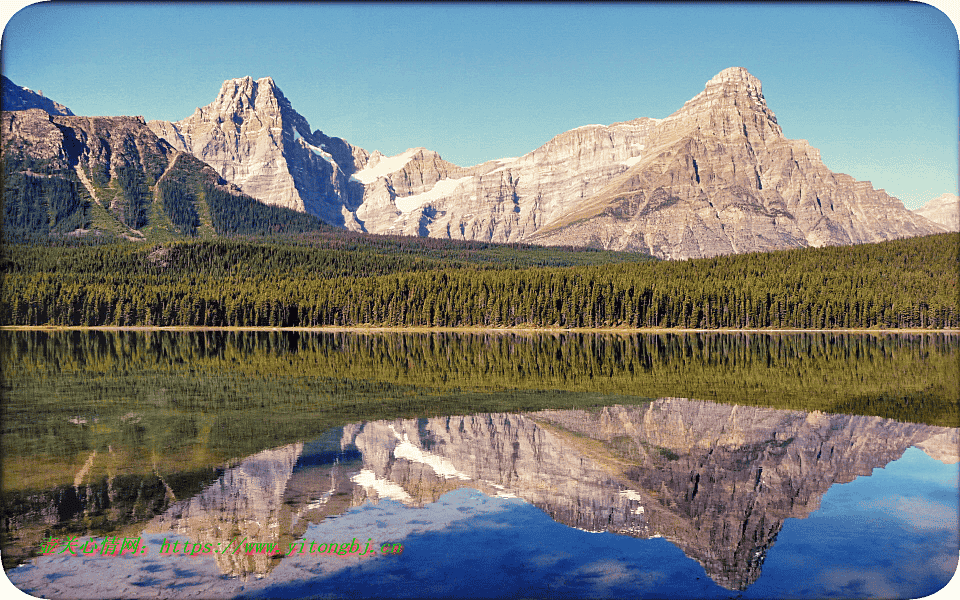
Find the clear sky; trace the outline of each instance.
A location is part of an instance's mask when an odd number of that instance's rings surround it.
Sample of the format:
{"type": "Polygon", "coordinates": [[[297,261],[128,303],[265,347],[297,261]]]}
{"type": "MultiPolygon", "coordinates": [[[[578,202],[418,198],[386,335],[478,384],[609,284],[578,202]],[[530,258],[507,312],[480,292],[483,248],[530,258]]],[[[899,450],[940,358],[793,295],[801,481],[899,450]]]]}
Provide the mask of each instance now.
{"type": "Polygon", "coordinates": [[[606,124],[644,116],[664,118],[703,89],[705,82],[725,67],[743,66],[762,81],[764,94],[788,138],[805,138],[820,151],[827,167],[873,183],[915,208],[945,192],[958,193],[958,70],[960,47],[955,26],[943,12],[924,3],[830,4],[449,4],[445,5],[248,3],[41,3],[28,6],[10,18],[3,33],[2,72],[17,84],[39,91],[82,115],[142,115],[148,119],[181,120],[214,100],[224,79],[271,76],[312,127],[366,149],[392,155],[420,145],[437,151],[444,158],[461,166],[528,153],[561,132],[586,124],[606,124]]]}

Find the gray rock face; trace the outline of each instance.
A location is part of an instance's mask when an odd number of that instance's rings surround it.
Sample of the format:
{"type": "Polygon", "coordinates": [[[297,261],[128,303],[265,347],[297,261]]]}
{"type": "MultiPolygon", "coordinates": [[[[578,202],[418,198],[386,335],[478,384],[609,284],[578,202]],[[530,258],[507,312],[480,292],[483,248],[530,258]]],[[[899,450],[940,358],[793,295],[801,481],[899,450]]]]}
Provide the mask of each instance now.
{"type": "Polygon", "coordinates": [[[640,161],[574,212],[547,225],[529,241],[546,244],[590,244],[612,249],[642,250],[663,258],[681,259],[797,247],[854,244],[934,233],[938,230],[909,212],[898,200],[864,182],[827,170],[816,151],[803,140],[786,140],[766,103],[759,81],[742,68],[728,68],[709,81],[705,89],[681,109],[658,124],[640,161]]]}
{"type": "Polygon", "coordinates": [[[245,77],[226,81],[215,101],[180,122],[150,121],[148,126],[178,150],[191,153],[212,166],[226,179],[248,194],[266,203],[313,214],[332,224],[355,230],[362,228],[352,213],[358,208],[364,187],[349,178],[359,166],[366,162],[367,153],[350,145],[338,138],[332,138],[319,131],[312,132],[307,121],[295,111],[271,78],[253,79],[245,77]]]}
{"type": "MultiPolygon", "coordinates": [[[[506,242],[527,241],[546,224],[572,212],[583,202],[597,193],[618,175],[624,173],[643,151],[645,139],[656,123],[652,118],[608,125],[591,125],[578,128],[559,135],[540,148],[522,157],[491,161],[458,172],[426,192],[399,194],[395,201],[398,211],[391,228],[403,233],[445,238],[506,242]]],[[[392,174],[384,177],[391,181],[396,177],[392,174]]]]}
{"type": "Polygon", "coordinates": [[[428,149],[414,148],[394,157],[368,153],[318,131],[310,135],[308,126],[270,79],[226,81],[217,100],[179,123],[150,122],[155,132],[175,146],[215,166],[223,177],[262,201],[316,214],[329,223],[362,231],[473,240],[601,247],[609,249],[643,251],[662,258],[681,259],[801,247],[864,243],[940,232],[941,228],[907,210],[899,200],[849,176],[830,172],[806,140],[787,140],[767,104],[759,81],[741,67],[723,70],[677,112],[662,120],[645,118],[609,125],[587,125],[562,134],[522,157],[496,160],[466,168],[449,163],[428,149]]]}
{"type": "Polygon", "coordinates": [[[913,211],[915,213],[941,226],[947,231],[960,231],[960,197],[952,194],[944,194],[931,200],[922,207],[913,211]]]}
{"type": "Polygon", "coordinates": [[[40,109],[52,115],[73,116],[73,112],[65,106],[45,97],[41,93],[35,92],[27,88],[18,86],[5,76],[0,76],[2,83],[2,111],[15,111],[33,109],[40,109]]]}

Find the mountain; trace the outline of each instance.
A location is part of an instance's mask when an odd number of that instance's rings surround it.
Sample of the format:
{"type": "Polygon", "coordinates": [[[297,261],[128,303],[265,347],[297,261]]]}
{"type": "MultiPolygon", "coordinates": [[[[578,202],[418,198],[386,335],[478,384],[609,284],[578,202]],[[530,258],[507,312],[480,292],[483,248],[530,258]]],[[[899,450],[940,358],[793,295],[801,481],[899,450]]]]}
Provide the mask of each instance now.
{"type": "Polygon", "coordinates": [[[847,175],[831,173],[807,141],[786,139],[763,95],[760,81],[740,66],[724,70],[708,82],[703,91],[666,119],[643,118],[610,125],[589,125],[563,133],[522,157],[501,159],[466,168],[444,161],[436,152],[416,147],[394,157],[372,154],[318,131],[313,133],[270,78],[225,81],[217,100],[177,123],[151,121],[149,126],[181,151],[190,152],[217,168],[222,176],[261,201],[309,212],[334,225],[371,232],[486,241],[586,246],[647,252],[662,258],[680,259],[800,247],[865,243],[941,232],[940,228],[908,211],[899,200],[847,175]]]}
{"type": "Polygon", "coordinates": [[[270,77],[255,81],[246,77],[225,81],[217,98],[211,105],[197,109],[193,115],[179,122],[150,121],[147,126],[179,151],[190,153],[211,165],[227,180],[235,184],[246,193],[266,203],[316,215],[328,223],[354,230],[363,229],[353,215],[363,195],[363,186],[349,177],[367,160],[367,152],[351,146],[339,138],[332,138],[319,131],[312,132],[306,119],[293,110],[289,102],[270,77]]]}
{"type": "Polygon", "coordinates": [[[931,200],[922,207],[913,211],[914,213],[924,217],[933,222],[939,225],[948,231],[960,231],[960,197],[952,194],[945,193],[938,197],[931,200]]]}
{"type": "Polygon", "coordinates": [[[190,237],[211,237],[222,234],[317,230],[327,226],[314,217],[286,209],[265,206],[222,179],[213,168],[189,154],[179,152],[148,129],[142,117],[85,117],[52,115],[37,109],[4,112],[0,118],[4,182],[2,235],[6,241],[44,240],[52,236],[77,236],[86,235],[153,241],[190,237]]]}
{"type": "Polygon", "coordinates": [[[2,83],[2,111],[26,110],[32,108],[37,108],[53,115],[73,116],[73,114],[68,108],[54,101],[43,96],[41,92],[35,92],[27,88],[18,86],[5,76],[0,76],[2,83]]]}
{"type": "Polygon", "coordinates": [[[846,175],[833,173],[824,166],[817,151],[804,140],[786,140],[773,112],[768,108],[759,81],[741,67],[723,71],[708,82],[705,90],[656,126],[639,161],[598,194],[561,219],[550,224],[533,239],[543,244],[570,243],[577,240],[610,248],[646,250],[658,256],[679,259],[795,247],[855,244],[933,233],[937,230],[905,209],[900,201],[846,175]]]}

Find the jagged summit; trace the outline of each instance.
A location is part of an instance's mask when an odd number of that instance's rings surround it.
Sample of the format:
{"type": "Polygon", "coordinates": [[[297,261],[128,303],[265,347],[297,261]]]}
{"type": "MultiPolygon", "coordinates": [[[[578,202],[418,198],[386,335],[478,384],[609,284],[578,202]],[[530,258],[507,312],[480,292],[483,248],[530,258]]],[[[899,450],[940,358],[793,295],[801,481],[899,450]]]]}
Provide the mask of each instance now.
{"type": "Polygon", "coordinates": [[[279,88],[271,77],[266,77],[255,80],[249,76],[223,81],[219,97],[240,95],[248,97],[255,97],[258,93],[262,91],[269,94],[279,96],[283,95],[279,88]]]}
{"type": "Polygon", "coordinates": [[[731,83],[742,83],[759,88],[761,84],[759,79],[752,75],[746,68],[740,67],[730,67],[721,71],[707,82],[707,87],[712,84],[731,83]]]}
{"type": "Polygon", "coordinates": [[[670,122],[664,132],[680,133],[691,130],[710,131],[722,137],[743,135],[756,140],[765,140],[769,138],[781,138],[783,134],[773,111],[769,108],[763,95],[761,81],[742,67],[731,67],[720,72],[706,83],[703,91],[685,103],[683,107],[665,120],[670,122]]]}
{"type": "Polygon", "coordinates": [[[367,160],[367,152],[352,147],[343,140],[312,130],[307,120],[295,110],[271,77],[256,79],[246,76],[224,81],[217,97],[211,104],[197,109],[192,116],[177,122],[152,121],[148,124],[152,130],[179,150],[193,154],[214,167],[222,176],[262,202],[313,214],[334,225],[355,229],[361,228],[349,208],[355,209],[362,191],[358,184],[351,184],[350,176],[367,160]]]}
{"type": "Polygon", "coordinates": [[[233,113],[240,114],[251,111],[259,113],[280,114],[282,108],[290,108],[290,104],[270,76],[256,80],[248,76],[224,81],[217,97],[212,103],[195,111],[193,118],[203,119],[205,115],[233,113]]]}
{"type": "Polygon", "coordinates": [[[0,76],[2,84],[2,111],[27,110],[33,108],[38,108],[52,115],[74,116],[73,112],[65,106],[43,96],[42,92],[37,92],[17,85],[5,76],[0,76]]]}
{"type": "Polygon", "coordinates": [[[264,85],[272,87],[276,87],[275,82],[271,76],[268,76],[254,80],[250,75],[231,79],[224,82],[223,86],[226,87],[230,84],[247,86],[254,85],[264,85]]]}

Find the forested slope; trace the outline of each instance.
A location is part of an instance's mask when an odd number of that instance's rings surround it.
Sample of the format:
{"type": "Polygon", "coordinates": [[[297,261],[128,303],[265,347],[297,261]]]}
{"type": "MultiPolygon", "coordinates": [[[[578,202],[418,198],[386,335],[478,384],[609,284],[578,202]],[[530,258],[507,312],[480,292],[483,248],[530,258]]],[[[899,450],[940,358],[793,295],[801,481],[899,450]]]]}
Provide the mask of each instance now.
{"type": "Polygon", "coordinates": [[[4,285],[0,300],[0,323],[11,325],[281,326],[286,327],[342,326],[511,327],[812,328],[956,328],[960,323],[957,280],[959,234],[943,234],[860,246],[794,250],[672,262],[584,264],[576,258],[622,260],[621,256],[572,252],[571,266],[544,267],[531,265],[564,263],[557,251],[490,246],[472,252],[456,245],[431,255],[427,245],[411,253],[401,251],[403,240],[386,243],[385,247],[333,248],[323,244],[242,241],[182,242],[149,248],[119,245],[65,247],[7,246],[3,258],[4,285]]]}
{"type": "Polygon", "coordinates": [[[252,233],[279,232],[295,233],[332,228],[316,217],[280,207],[266,205],[230,186],[209,166],[187,153],[179,153],[148,129],[142,119],[133,117],[91,117],[53,116],[39,110],[7,111],[0,115],[3,192],[0,199],[0,240],[4,243],[55,243],[78,237],[112,241],[125,239],[157,244],[183,238],[210,238],[252,233]]]}

